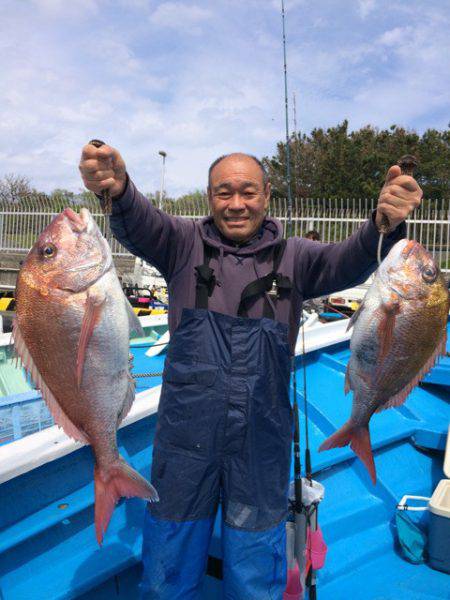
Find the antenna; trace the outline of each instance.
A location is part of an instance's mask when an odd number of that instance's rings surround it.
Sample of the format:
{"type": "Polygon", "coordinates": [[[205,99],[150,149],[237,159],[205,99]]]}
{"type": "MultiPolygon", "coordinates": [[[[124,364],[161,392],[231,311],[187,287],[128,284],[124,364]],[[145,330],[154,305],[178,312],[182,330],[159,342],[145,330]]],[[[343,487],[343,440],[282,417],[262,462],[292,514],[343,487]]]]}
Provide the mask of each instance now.
{"type": "Polygon", "coordinates": [[[297,123],[296,104],[296,95],[294,91],[293,93],[293,113],[294,129],[294,133],[298,132],[297,131],[297,123]]]}
{"type": "Polygon", "coordinates": [[[295,196],[297,203],[299,202],[300,192],[299,169],[300,164],[299,157],[300,148],[299,145],[299,137],[297,125],[296,97],[295,91],[293,94],[293,112],[294,130],[293,135],[295,147],[294,145],[294,162],[295,184],[295,196]]]}

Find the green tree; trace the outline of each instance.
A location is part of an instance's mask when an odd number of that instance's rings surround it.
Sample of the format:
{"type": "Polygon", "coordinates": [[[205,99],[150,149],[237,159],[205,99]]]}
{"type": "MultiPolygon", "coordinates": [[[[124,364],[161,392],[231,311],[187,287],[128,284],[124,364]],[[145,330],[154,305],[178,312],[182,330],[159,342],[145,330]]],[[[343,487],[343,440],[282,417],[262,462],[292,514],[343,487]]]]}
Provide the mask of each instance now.
{"type": "Polygon", "coordinates": [[[6,174],[0,181],[0,200],[4,202],[17,203],[31,195],[33,193],[33,189],[30,184],[29,179],[25,176],[13,174],[6,174]]]}
{"type": "MultiPolygon", "coordinates": [[[[449,196],[450,150],[450,130],[441,131],[429,129],[421,137],[415,132],[393,125],[389,129],[380,130],[369,125],[352,132],[348,132],[348,121],[343,121],[340,125],[326,129],[316,128],[308,135],[296,132],[290,137],[290,160],[292,189],[294,196],[332,199],[341,198],[376,198],[383,183],[387,169],[405,154],[415,154],[420,161],[416,176],[424,191],[424,197],[438,201],[449,196]]],[[[263,158],[273,186],[273,197],[275,203],[287,195],[285,175],[286,161],[286,145],[282,142],[278,142],[275,156],[263,158]]]]}

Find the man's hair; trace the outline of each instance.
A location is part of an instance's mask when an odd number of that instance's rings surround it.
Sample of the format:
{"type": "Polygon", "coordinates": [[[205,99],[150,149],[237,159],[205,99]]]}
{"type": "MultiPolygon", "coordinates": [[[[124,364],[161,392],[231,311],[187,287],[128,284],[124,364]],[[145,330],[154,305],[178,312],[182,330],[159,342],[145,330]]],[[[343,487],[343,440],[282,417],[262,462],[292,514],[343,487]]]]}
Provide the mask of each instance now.
{"type": "Polygon", "coordinates": [[[314,241],[320,241],[321,239],[319,232],[318,232],[315,230],[311,230],[306,233],[305,238],[310,239],[314,241]]]}
{"type": "MultiPolygon", "coordinates": [[[[264,189],[269,181],[269,177],[265,168],[262,162],[256,157],[252,155],[244,153],[237,153],[252,159],[256,163],[262,172],[264,189]]],[[[208,191],[210,188],[211,178],[211,174],[213,170],[220,162],[236,153],[226,154],[221,156],[213,161],[209,168],[208,173],[208,191]]]]}

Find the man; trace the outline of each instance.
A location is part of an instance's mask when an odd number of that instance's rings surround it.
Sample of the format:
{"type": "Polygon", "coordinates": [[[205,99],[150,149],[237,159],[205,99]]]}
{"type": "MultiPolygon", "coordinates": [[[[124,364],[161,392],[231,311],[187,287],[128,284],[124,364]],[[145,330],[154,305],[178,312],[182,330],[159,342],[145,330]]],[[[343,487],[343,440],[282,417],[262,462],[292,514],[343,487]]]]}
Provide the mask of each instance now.
{"type": "Polygon", "coordinates": [[[394,231],[384,241],[384,253],[405,234],[404,220],[420,202],[421,190],[413,178],[401,175],[399,167],[390,167],[375,214],[350,238],[338,244],[322,244],[294,237],[283,243],[281,222],[265,216],[270,197],[270,185],[262,164],[253,156],[237,153],[217,159],[209,169],[208,192],[211,216],[196,222],[168,215],[152,206],[128,178],[121,154],[107,146],[97,148],[87,145],[83,150],[80,168],[86,187],[98,194],[107,187],[113,198],[111,227],[117,239],[133,253],[154,265],[167,280],[170,298],[169,317],[171,340],[165,366],[153,455],[152,482],[160,494],[160,502],[148,507],[144,529],[144,596],[153,600],[193,600],[199,597],[215,515],[220,501],[221,511],[224,597],[235,600],[281,600],[286,578],[285,529],[292,435],[292,414],[289,396],[290,358],[297,335],[303,300],[359,284],[376,268],[376,252],[382,213],[386,214],[394,231]]]}

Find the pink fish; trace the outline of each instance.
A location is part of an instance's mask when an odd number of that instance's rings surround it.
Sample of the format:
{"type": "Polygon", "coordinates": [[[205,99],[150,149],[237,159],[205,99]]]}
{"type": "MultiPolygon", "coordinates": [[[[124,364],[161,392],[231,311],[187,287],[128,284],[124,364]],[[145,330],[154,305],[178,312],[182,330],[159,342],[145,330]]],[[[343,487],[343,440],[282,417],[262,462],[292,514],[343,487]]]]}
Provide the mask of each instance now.
{"type": "Polygon", "coordinates": [[[91,444],[95,459],[94,477],[95,485],[95,524],[97,541],[101,544],[115,506],[120,497],[138,496],[150,501],[157,501],[157,491],[119,456],[115,431],[130,409],[135,396],[135,386],[128,367],[130,329],[142,332],[140,324],[123,293],[113,265],[110,248],[87,209],[82,208],[79,215],[67,207],[41,234],[22,265],[17,282],[17,315],[13,330],[16,351],[42,394],[56,422],[70,436],[76,440],[91,444]]]}
{"type": "Polygon", "coordinates": [[[345,391],[353,390],[353,404],[350,419],[335,433],[320,446],[319,451],[349,445],[367,467],[374,483],[377,481],[370,439],[369,422],[374,412],[401,405],[411,391],[435,363],[440,354],[445,354],[447,320],[449,309],[449,294],[446,282],[429,253],[415,241],[401,240],[392,249],[377,271],[374,281],[357,312],[352,317],[348,327],[354,327],[350,345],[351,353],[346,372],[345,391]]]}

